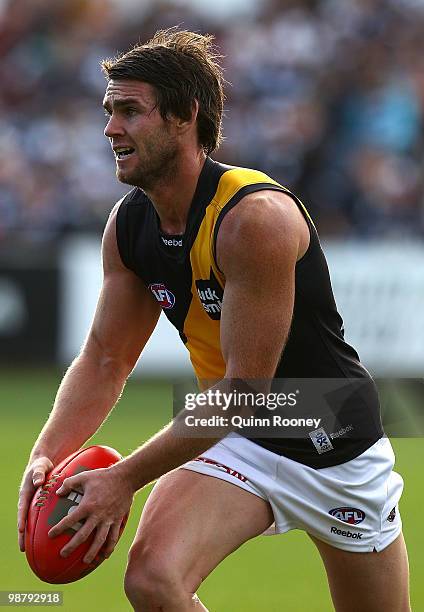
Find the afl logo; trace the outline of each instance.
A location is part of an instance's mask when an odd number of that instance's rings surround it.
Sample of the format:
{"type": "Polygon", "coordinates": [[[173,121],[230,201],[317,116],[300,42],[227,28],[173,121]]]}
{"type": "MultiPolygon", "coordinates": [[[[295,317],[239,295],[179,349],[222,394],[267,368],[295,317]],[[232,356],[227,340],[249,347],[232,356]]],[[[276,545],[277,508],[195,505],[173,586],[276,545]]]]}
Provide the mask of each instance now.
{"type": "Polygon", "coordinates": [[[340,507],[329,510],[329,514],[338,519],[346,523],[351,524],[358,524],[362,522],[365,518],[365,512],[360,509],[348,507],[340,507]]]}
{"type": "Polygon", "coordinates": [[[160,305],[164,309],[169,309],[173,307],[175,303],[175,297],[172,292],[167,289],[163,283],[154,283],[149,285],[149,288],[160,305]]]}

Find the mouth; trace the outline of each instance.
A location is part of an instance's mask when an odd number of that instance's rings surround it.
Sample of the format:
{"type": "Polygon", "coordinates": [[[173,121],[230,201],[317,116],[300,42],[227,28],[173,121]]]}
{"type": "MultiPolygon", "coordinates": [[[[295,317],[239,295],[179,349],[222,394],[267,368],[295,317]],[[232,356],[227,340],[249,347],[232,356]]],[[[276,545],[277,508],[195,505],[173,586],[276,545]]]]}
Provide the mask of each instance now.
{"type": "Polygon", "coordinates": [[[115,157],[117,161],[122,161],[128,159],[134,152],[135,154],[135,149],[131,147],[118,147],[114,149],[115,157]]]}

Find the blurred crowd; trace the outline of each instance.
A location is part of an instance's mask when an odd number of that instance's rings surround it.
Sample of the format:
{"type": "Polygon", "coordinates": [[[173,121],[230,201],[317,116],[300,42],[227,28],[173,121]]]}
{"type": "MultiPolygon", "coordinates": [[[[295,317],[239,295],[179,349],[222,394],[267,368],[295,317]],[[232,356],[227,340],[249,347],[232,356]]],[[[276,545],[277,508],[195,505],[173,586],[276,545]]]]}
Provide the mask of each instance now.
{"type": "Polygon", "coordinates": [[[105,84],[98,62],[150,37],[158,29],[174,25],[214,34],[222,55],[228,84],[224,129],[225,141],[214,157],[229,164],[260,168],[296,192],[303,199],[324,236],[405,239],[424,236],[423,166],[424,162],[424,0],[256,0],[241,12],[217,9],[212,2],[125,0],[0,0],[0,244],[17,239],[38,243],[57,241],[67,232],[101,230],[113,203],[129,189],[116,181],[112,153],[103,133],[105,119],[101,105],[105,84]]]}

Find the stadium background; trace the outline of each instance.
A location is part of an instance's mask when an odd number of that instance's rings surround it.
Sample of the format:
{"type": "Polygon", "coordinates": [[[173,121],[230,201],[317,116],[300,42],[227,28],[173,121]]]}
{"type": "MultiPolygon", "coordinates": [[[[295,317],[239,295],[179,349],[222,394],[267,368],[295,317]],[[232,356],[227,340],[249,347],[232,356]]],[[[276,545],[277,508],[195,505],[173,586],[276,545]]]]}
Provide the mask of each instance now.
{"type": "MultiPolygon", "coordinates": [[[[98,61],[152,35],[156,29],[175,25],[215,34],[229,81],[224,126],[225,142],[215,157],[228,163],[260,168],[296,192],[306,203],[326,244],[338,303],[345,318],[347,336],[357,347],[365,363],[377,376],[421,376],[424,353],[424,253],[423,240],[424,0],[222,0],[206,1],[90,0],[0,0],[0,397],[2,413],[2,474],[0,590],[40,590],[46,587],[32,575],[16,545],[15,511],[18,483],[31,446],[50,409],[62,373],[82,341],[93,310],[100,277],[98,254],[101,231],[111,206],[126,190],[114,177],[114,160],[103,134],[104,121],[100,104],[105,84],[98,61]]],[[[318,555],[302,533],[293,532],[283,537],[255,539],[223,563],[199,591],[211,611],[252,612],[260,609],[321,612],[332,609],[318,555]]],[[[128,453],[171,417],[173,379],[187,368],[187,360],[169,328],[163,322],[117,409],[94,439],[128,453]]],[[[411,565],[413,610],[424,609],[422,509],[421,470],[424,454],[419,425],[421,402],[417,400],[409,439],[394,437],[398,468],[407,483],[402,508],[411,565]]],[[[64,587],[66,611],[129,610],[121,587],[126,555],[146,492],[137,495],[132,518],[113,557],[82,582],[64,587]]]]}

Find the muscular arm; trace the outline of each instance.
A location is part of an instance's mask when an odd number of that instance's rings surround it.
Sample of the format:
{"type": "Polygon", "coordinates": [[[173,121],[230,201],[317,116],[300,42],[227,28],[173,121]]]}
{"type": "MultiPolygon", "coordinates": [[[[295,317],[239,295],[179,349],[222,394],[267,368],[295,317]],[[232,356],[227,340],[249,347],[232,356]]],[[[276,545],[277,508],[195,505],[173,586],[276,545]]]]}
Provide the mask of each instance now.
{"type": "MultiPolygon", "coordinates": [[[[225,379],[270,379],[274,374],[289,332],[294,304],[295,264],[306,250],[309,239],[309,231],[298,209],[287,196],[274,192],[263,192],[245,197],[240,204],[227,214],[222,223],[218,237],[217,250],[218,262],[226,278],[221,321],[221,346],[226,365],[225,379]]],[[[176,436],[173,426],[169,425],[134,453],[115,467],[132,482],[134,489],[140,488],[149,482],[200,454],[215,443],[217,439],[182,438],[176,436]]],[[[208,407],[196,411],[196,415],[208,417],[208,407]]],[[[215,387],[225,391],[225,380],[215,387]]]]}
{"type": "Polygon", "coordinates": [[[156,302],[138,278],[122,264],[116,241],[116,220],[117,206],[111,214],[105,229],[102,246],[104,278],[93,322],[83,348],[68,370],[59,388],[53,409],[32,450],[28,466],[21,485],[18,516],[21,547],[23,551],[23,533],[28,505],[34,491],[34,485],[42,484],[46,472],[68,455],[81,447],[98,429],[120,396],[127,377],[133,368],[140,353],[155,327],[160,311],[156,302]]]}
{"type": "Polygon", "coordinates": [[[125,381],[132,370],[141,351],[154,329],[160,312],[157,304],[139,279],[122,264],[116,241],[116,207],[112,212],[105,230],[102,247],[104,279],[91,329],[80,353],[67,372],[59,388],[52,412],[35,445],[32,456],[47,454],[55,464],[80,447],[94,434],[120,396],[125,381]]]}

